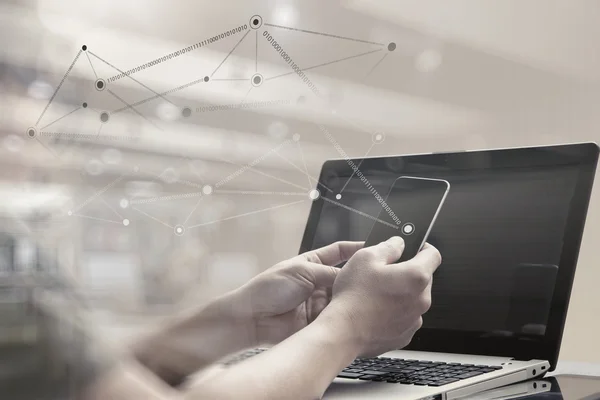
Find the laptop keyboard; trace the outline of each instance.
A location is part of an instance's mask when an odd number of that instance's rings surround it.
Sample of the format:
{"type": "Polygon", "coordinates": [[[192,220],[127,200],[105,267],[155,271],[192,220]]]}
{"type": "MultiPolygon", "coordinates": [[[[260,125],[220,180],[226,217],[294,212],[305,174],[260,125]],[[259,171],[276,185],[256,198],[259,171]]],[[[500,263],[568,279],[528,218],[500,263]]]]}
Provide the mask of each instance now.
{"type": "MultiPolygon", "coordinates": [[[[355,379],[370,381],[417,385],[424,386],[442,386],[498,370],[503,367],[497,366],[451,363],[437,362],[381,357],[373,358],[358,358],[338,374],[338,378],[355,379]]],[[[267,349],[252,349],[237,356],[227,361],[224,365],[231,365],[258,354],[267,349]]]]}

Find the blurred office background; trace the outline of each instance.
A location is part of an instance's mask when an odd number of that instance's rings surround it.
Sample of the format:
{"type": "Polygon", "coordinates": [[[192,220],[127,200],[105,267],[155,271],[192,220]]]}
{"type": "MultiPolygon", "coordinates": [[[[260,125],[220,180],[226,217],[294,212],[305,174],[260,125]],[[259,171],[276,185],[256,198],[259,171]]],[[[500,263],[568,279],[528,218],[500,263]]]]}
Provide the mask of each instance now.
{"type": "MultiPolygon", "coordinates": [[[[99,325],[117,335],[131,336],[179,308],[201,303],[235,287],[279,261],[297,254],[320,166],[325,159],[342,157],[315,124],[325,125],[350,157],[537,145],[600,140],[600,3],[592,0],[415,1],[399,0],[163,1],[81,1],[11,0],[0,3],[0,223],[5,234],[0,239],[0,275],[45,273],[60,268],[80,283],[95,305],[99,325]],[[259,29],[248,29],[126,77],[109,82],[110,77],[250,22],[256,14],[262,19],[259,29]],[[321,92],[320,99],[292,70],[262,34],[270,33],[321,92]],[[99,78],[107,83],[101,91],[95,86],[99,78]],[[267,24],[298,28],[300,32],[267,24]],[[250,80],[260,73],[259,85],[250,80]]],[[[600,361],[600,353],[588,351],[597,344],[600,271],[594,246],[600,238],[600,209],[596,187],[587,223],[561,357],[578,361],[600,361]]]]}

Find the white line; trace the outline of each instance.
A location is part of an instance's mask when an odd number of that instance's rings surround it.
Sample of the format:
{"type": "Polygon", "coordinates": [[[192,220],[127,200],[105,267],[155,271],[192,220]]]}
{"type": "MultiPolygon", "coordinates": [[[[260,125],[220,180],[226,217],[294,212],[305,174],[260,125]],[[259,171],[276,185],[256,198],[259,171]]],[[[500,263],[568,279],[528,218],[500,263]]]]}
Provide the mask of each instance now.
{"type": "Polygon", "coordinates": [[[123,219],[123,216],[116,211],[101,195],[100,197],[99,197],[102,202],[116,215],[121,219],[123,219]]]}
{"type": "Polygon", "coordinates": [[[80,205],[70,210],[74,213],[78,211],[95,199],[100,196],[110,188],[120,181],[123,180],[126,175],[125,173],[124,175],[122,175],[114,181],[110,183],[103,188],[98,191],[91,196],[80,205]]]}
{"type": "Polygon", "coordinates": [[[253,195],[272,195],[293,196],[308,196],[307,192],[286,192],[264,191],[254,191],[232,190],[217,190],[213,193],[220,194],[218,193],[226,194],[230,194],[253,195]]]}
{"type": "Polygon", "coordinates": [[[132,209],[141,213],[154,220],[155,221],[160,223],[172,229],[174,228],[174,227],[154,217],[139,209],[135,207],[132,207],[132,209]]]}
{"type": "Polygon", "coordinates": [[[288,184],[297,188],[302,189],[308,191],[310,190],[310,185],[309,188],[306,188],[294,183],[281,178],[276,177],[259,170],[250,167],[249,171],[280,181],[280,182],[288,184]]]}
{"type": "Polygon", "coordinates": [[[307,166],[304,155],[303,151],[299,142],[296,142],[297,145],[299,149],[303,163],[307,177],[309,183],[309,187],[313,186],[312,185],[312,182],[311,182],[307,166]]]}
{"type": "Polygon", "coordinates": [[[130,200],[130,204],[135,205],[140,204],[144,204],[162,201],[166,201],[184,199],[198,196],[202,197],[202,192],[196,192],[194,193],[188,193],[176,195],[165,196],[161,196],[152,198],[135,200],[130,200]]]}
{"type": "Polygon", "coordinates": [[[186,226],[185,225],[194,213],[198,207],[200,203],[204,197],[200,197],[197,202],[195,206],[191,212],[189,214],[185,220],[182,225],[186,226]]]}
{"type": "Polygon", "coordinates": [[[368,214],[340,203],[330,199],[324,196],[321,196],[324,200],[334,204],[341,207],[365,217],[393,228],[395,229],[399,229],[399,227],[390,223],[381,220],[368,214]]]}
{"type": "Polygon", "coordinates": [[[122,221],[114,221],[106,219],[89,216],[78,214],[72,214],[72,216],[74,216],[89,219],[106,222],[120,224],[122,224],[122,221]]]}
{"type": "Polygon", "coordinates": [[[216,223],[222,222],[233,219],[241,217],[255,214],[276,209],[285,207],[301,203],[302,202],[307,201],[305,200],[301,200],[294,202],[276,206],[251,212],[237,215],[229,217],[219,220],[201,224],[195,225],[187,228],[189,229],[203,226],[210,225],[216,223]]]}

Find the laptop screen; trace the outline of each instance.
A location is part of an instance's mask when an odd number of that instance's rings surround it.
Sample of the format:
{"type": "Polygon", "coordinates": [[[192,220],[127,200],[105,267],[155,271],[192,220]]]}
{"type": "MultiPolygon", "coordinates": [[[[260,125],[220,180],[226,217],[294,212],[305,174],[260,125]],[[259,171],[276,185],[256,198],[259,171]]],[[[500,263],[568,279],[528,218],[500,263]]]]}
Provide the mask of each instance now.
{"type": "MultiPolygon", "coordinates": [[[[382,158],[363,161],[359,169],[369,183],[384,197],[396,177],[409,173],[413,176],[447,180],[450,184],[450,190],[428,239],[441,253],[443,261],[434,276],[431,308],[423,317],[423,328],[415,337],[412,347],[428,350],[419,345],[420,338],[457,339],[506,339],[524,341],[531,344],[544,342],[552,307],[571,210],[583,167],[577,159],[559,152],[528,153],[525,149],[520,152],[513,150],[513,159],[503,156],[504,151],[382,158]]],[[[320,189],[322,200],[312,232],[310,247],[316,248],[341,240],[365,240],[374,224],[381,223],[378,219],[381,206],[363,180],[337,160],[333,169],[325,165],[322,172],[320,189]]],[[[401,215],[400,204],[387,205],[401,215]]]]}

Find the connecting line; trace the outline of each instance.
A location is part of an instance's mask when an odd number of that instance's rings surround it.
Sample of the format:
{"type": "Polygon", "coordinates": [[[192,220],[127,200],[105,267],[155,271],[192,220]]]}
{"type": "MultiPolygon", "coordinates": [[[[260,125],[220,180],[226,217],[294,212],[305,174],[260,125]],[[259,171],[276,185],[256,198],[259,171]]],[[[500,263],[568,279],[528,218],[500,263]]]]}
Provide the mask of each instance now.
{"type": "Polygon", "coordinates": [[[340,39],[370,44],[381,46],[385,46],[385,44],[364,40],[347,37],[336,35],[320,32],[314,31],[295,28],[278,25],[266,23],[263,25],[267,26],[285,29],[288,30],[302,32],[312,34],[340,39]]]}
{"type": "Polygon", "coordinates": [[[100,221],[104,222],[115,223],[120,225],[123,223],[120,221],[114,221],[106,219],[89,216],[78,214],[72,214],[72,216],[83,218],[100,221]]]}
{"type": "Polygon", "coordinates": [[[86,200],[80,205],[76,207],[71,210],[74,214],[75,213],[84,207],[92,201],[100,196],[113,186],[125,178],[126,174],[124,174],[95,193],[86,200]]]}
{"type": "Polygon", "coordinates": [[[116,98],[120,101],[142,118],[158,129],[164,132],[164,130],[153,122],[147,118],[131,105],[126,102],[112,91],[112,90],[108,89],[107,90],[112,96],[116,98]]]}
{"type": "Polygon", "coordinates": [[[309,180],[309,186],[312,186],[311,179],[316,182],[323,186],[326,189],[331,192],[333,192],[332,190],[325,185],[319,182],[317,178],[315,178],[303,170],[292,162],[287,159],[281,155],[276,151],[274,153],[279,157],[295,168],[299,171],[307,176],[309,180]]]}
{"type": "Polygon", "coordinates": [[[224,79],[214,78],[216,79],[211,79],[211,81],[248,81],[251,79],[249,78],[232,78],[224,79]]]}
{"type": "Polygon", "coordinates": [[[271,153],[275,152],[281,148],[289,142],[289,140],[286,140],[279,145],[275,148],[270,150],[266,153],[251,162],[220,181],[216,183],[215,188],[218,188],[229,182],[234,179],[240,175],[244,172],[253,167],[268,157],[271,153]]]}
{"type": "Polygon", "coordinates": [[[190,193],[175,195],[165,196],[161,196],[152,198],[136,200],[130,200],[130,204],[134,205],[141,204],[146,204],[155,202],[164,201],[177,200],[190,198],[199,196],[202,197],[201,191],[196,193],[190,193]]]}
{"type": "Polygon", "coordinates": [[[123,216],[119,213],[117,212],[115,208],[110,205],[101,195],[100,197],[99,197],[102,202],[118,217],[122,220],[123,220],[123,216]]]}
{"type": "MultiPolygon", "coordinates": [[[[370,152],[373,148],[375,144],[374,142],[360,161],[357,166],[357,170],[359,170],[361,165],[364,160],[369,154],[370,152]]],[[[342,194],[345,189],[354,176],[356,172],[354,169],[351,175],[347,181],[343,186],[339,193],[342,194]]]]}
{"type": "Polygon", "coordinates": [[[250,92],[253,88],[253,87],[252,85],[242,100],[238,107],[241,107],[244,103],[248,96],[250,92]]]}
{"type": "Polygon", "coordinates": [[[190,212],[185,220],[182,225],[184,225],[185,226],[198,207],[200,203],[204,197],[200,197],[191,212],[190,212]]]}
{"type": "Polygon", "coordinates": [[[82,108],[81,106],[79,107],[78,107],[72,111],[50,123],[40,129],[40,131],[45,129],[49,127],[51,125],[74,113],[82,108]]]}
{"type": "Polygon", "coordinates": [[[197,84],[205,82],[203,77],[201,78],[175,88],[169,90],[148,98],[141,100],[128,106],[117,109],[111,112],[111,114],[115,114],[123,111],[131,107],[135,107],[146,103],[150,101],[173,93],[187,88],[197,84]]]}
{"type": "MultiPolygon", "coordinates": [[[[305,71],[325,66],[340,62],[359,57],[363,56],[382,51],[382,49],[378,49],[366,52],[336,60],[305,68],[300,68],[305,71]]],[[[295,74],[295,71],[286,73],[267,78],[264,80],[270,80],[290,75],[295,74]]]]}
{"type": "Polygon", "coordinates": [[[255,73],[258,72],[258,36],[258,30],[256,30],[256,43],[255,48],[256,46],[255,53],[255,73]]]}
{"type": "Polygon", "coordinates": [[[132,209],[141,213],[142,214],[143,214],[157,222],[158,222],[168,227],[169,228],[173,229],[174,227],[156,218],[141,210],[136,207],[132,207],[132,209]]]}
{"type": "Polygon", "coordinates": [[[89,56],[86,51],[86,53],[85,54],[88,60],[91,67],[96,78],[97,80],[98,78],[98,76],[93,65],[89,56]]]}
{"type": "Polygon", "coordinates": [[[52,95],[44,109],[36,122],[35,126],[37,127],[39,123],[57,94],[67,77],[73,68],[78,59],[83,51],[83,50],[80,49],[75,57],[73,61],[64,75],[62,79],[52,95]]]}
{"type": "Polygon", "coordinates": [[[211,77],[214,75],[225,62],[230,56],[233,52],[241,43],[246,37],[250,32],[251,31],[247,31],[234,47],[231,50],[227,55],[225,58],[219,65],[212,73],[210,76],[211,77]]]}
{"type": "Polygon", "coordinates": [[[213,193],[218,194],[229,194],[252,195],[271,195],[292,196],[307,196],[307,192],[285,192],[263,191],[254,191],[232,190],[218,190],[213,193]]]}
{"type": "Polygon", "coordinates": [[[49,147],[40,140],[38,139],[40,138],[36,137],[35,140],[39,143],[47,150],[53,155],[61,161],[63,161],[61,157],[49,147]]]}
{"type": "Polygon", "coordinates": [[[251,215],[272,210],[289,206],[301,203],[307,200],[300,200],[295,202],[294,202],[276,206],[263,209],[242,214],[237,215],[229,217],[219,220],[200,224],[188,227],[188,229],[205,226],[234,219],[237,218],[251,215]]]}
{"type": "MultiPolygon", "coordinates": [[[[147,86],[129,75],[127,75],[127,77],[153,93],[157,95],[167,102],[173,104],[171,101],[166,98],[147,86]]],[[[112,64],[96,55],[96,54],[88,50],[88,54],[89,53],[93,56],[107,65],[120,72],[120,74],[124,72],[112,64]]]]}
{"type": "Polygon", "coordinates": [[[371,69],[366,75],[363,79],[363,82],[366,81],[366,80],[380,63],[387,57],[388,53],[386,53],[371,69]]]}
{"type": "Polygon", "coordinates": [[[301,156],[305,170],[307,177],[309,185],[309,187],[312,186],[312,182],[310,179],[310,178],[307,166],[304,155],[303,151],[299,142],[296,142],[301,155],[301,156]]]}
{"type": "Polygon", "coordinates": [[[370,219],[390,227],[395,229],[399,229],[399,227],[395,225],[379,219],[371,215],[358,210],[328,198],[324,196],[322,196],[323,200],[336,205],[343,208],[362,216],[370,219]]]}

